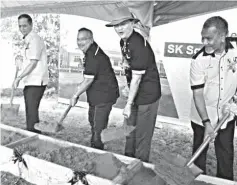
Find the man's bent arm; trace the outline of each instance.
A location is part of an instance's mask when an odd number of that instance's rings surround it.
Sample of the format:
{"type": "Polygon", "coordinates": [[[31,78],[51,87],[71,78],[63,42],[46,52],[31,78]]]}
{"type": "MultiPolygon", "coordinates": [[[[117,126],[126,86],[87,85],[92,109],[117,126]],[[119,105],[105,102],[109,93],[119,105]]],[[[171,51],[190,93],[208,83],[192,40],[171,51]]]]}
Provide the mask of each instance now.
{"type": "Polygon", "coordinates": [[[193,97],[195,105],[199,115],[203,121],[204,120],[209,119],[206,107],[204,96],[203,97],[204,88],[200,88],[198,89],[194,89],[193,92],[193,97]]]}
{"type": "Polygon", "coordinates": [[[84,80],[79,84],[78,89],[74,96],[77,96],[78,97],[88,89],[92,83],[94,79],[92,78],[84,78],[84,80]]]}
{"type": "Polygon", "coordinates": [[[37,66],[38,60],[32,59],[30,60],[30,64],[28,65],[27,66],[24,70],[21,75],[18,76],[20,77],[17,77],[21,79],[29,75],[35,68],[37,66]]]}
{"type": "Polygon", "coordinates": [[[127,104],[133,104],[135,98],[138,91],[139,85],[141,81],[142,75],[143,74],[138,74],[132,73],[132,79],[130,84],[129,93],[128,97],[127,104]]]}

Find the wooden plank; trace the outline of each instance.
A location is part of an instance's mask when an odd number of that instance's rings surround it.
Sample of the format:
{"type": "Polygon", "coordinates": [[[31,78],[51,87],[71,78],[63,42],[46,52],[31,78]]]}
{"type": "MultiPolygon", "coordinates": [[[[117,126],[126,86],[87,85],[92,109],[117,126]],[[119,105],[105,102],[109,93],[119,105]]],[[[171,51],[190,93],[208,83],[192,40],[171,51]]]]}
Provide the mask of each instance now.
{"type": "Polygon", "coordinates": [[[142,166],[142,162],[139,160],[134,160],[134,161],[130,163],[127,167],[128,168],[124,167],[126,168],[121,168],[119,173],[113,180],[114,183],[117,184],[123,184],[130,181],[136,173],[140,170],[142,166]]]}
{"type": "Polygon", "coordinates": [[[37,134],[36,133],[25,130],[18,128],[10,126],[4,124],[0,124],[0,128],[10,131],[16,132],[25,136],[29,136],[30,138],[30,136],[39,135],[37,134]]]}
{"type": "Polygon", "coordinates": [[[24,144],[28,142],[33,141],[37,139],[39,139],[38,136],[39,135],[36,135],[32,136],[25,138],[19,140],[8,144],[4,146],[11,148],[16,147],[20,145],[24,144]]]}
{"type": "Polygon", "coordinates": [[[228,180],[215,177],[204,175],[200,175],[194,180],[200,181],[204,181],[204,182],[216,185],[237,185],[237,182],[228,180]]]}

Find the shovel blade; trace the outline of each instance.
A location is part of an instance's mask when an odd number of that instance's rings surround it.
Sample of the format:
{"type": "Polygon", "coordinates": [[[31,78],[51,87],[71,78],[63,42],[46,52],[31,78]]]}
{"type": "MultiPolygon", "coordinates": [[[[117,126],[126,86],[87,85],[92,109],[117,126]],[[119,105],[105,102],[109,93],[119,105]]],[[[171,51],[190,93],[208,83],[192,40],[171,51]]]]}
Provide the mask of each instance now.
{"type": "Polygon", "coordinates": [[[3,119],[8,118],[10,118],[18,116],[19,110],[20,105],[18,104],[1,104],[1,116],[3,119]]]}
{"type": "Polygon", "coordinates": [[[109,128],[103,130],[101,134],[101,139],[103,143],[106,142],[116,140],[123,138],[124,138],[130,134],[135,128],[134,126],[130,126],[126,125],[126,126],[117,127],[113,127],[109,128]]]}
{"type": "Polygon", "coordinates": [[[183,167],[177,167],[170,164],[169,164],[164,163],[159,166],[156,166],[155,169],[156,173],[168,184],[173,185],[188,185],[192,183],[195,179],[196,178],[191,172],[187,166],[183,167]]]}
{"type": "Polygon", "coordinates": [[[195,177],[196,177],[203,173],[203,171],[198,167],[194,164],[193,163],[189,166],[188,167],[189,169],[195,177]]]}
{"type": "Polygon", "coordinates": [[[187,166],[187,162],[188,162],[185,158],[180,155],[168,153],[162,153],[164,154],[160,154],[158,159],[157,160],[157,165],[155,166],[155,170],[159,176],[163,178],[168,184],[180,185],[184,185],[184,184],[188,185],[194,181],[198,175],[200,175],[203,171],[196,166],[197,165],[192,164],[189,166],[187,166]]]}
{"type": "Polygon", "coordinates": [[[178,154],[177,155],[169,153],[165,153],[163,156],[165,160],[166,162],[167,160],[167,162],[179,167],[184,167],[187,163],[186,157],[185,159],[183,156],[182,156],[178,154]]]}
{"type": "Polygon", "coordinates": [[[45,121],[44,122],[40,122],[35,124],[34,128],[41,131],[42,132],[51,133],[55,133],[60,131],[64,129],[64,128],[61,124],[55,123],[49,123],[45,121]]]}
{"type": "Polygon", "coordinates": [[[182,156],[178,154],[178,155],[171,154],[169,153],[165,153],[165,155],[163,156],[166,161],[171,164],[176,166],[177,167],[181,167],[189,169],[192,174],[196,177],[202,173],[203,173],[203,171],[193,163],[191,165],[187,166],[186,166],[188,162],[188,160],[187,160],[182,156]]]}

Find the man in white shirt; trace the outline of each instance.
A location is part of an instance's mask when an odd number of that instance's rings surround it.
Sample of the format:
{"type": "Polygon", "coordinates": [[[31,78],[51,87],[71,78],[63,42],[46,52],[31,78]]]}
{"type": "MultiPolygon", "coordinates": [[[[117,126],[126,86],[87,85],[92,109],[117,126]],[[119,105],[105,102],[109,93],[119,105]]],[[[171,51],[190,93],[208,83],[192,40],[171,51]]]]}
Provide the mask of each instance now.
{"type": "MultiPolygon", "coordinates": [[[[226,20],[219,16],[215,16],[206,20],[203,26],[201,34],[204,47],[195,55],[194,55],[191,63],[190,76],[191,88],[193,92],[193,99],[191,109],[191,123],[194,134],[193,139],[193,154],[202,143],[204,139],[207,135],[214,136],[214,129],[219,120],[223,117],[223,106],[231,101],[236,92],[237,84],[237,73],[234,69],[237,64],[237,49],[236,42],[231,42],[227,39],[228,31],[228,24],[226,20]]],[[[236,120],[232,118],[232,120],[228,120],[222,127],[217,136],[214,143],[217,160],[217,177],[233,180],[233,169],[234,151],[233,140],[236,120]]],[[[206,173],[206,157],[208,146],[196,160],[195,164],[199,167],[206,173]]]]}
{"type": "Polygon", "coordinates": [[[20,32],[23,34],[23,38],[25,43],[24,46],[24,53],[23,70],[21,74],[14,80],[13,84],[14,88],[18,87],[20,81],[23,80],[24,86],[25,86],[23,91],[24,93],[25,104],[26,116],[27,130],[38,133],[42,133],[34,128],[35,123],[39,122],[39,117],[38,112],[39,106],[49,79],[47,61],[46,47],[41,37],[36,33],[32,30],[33,28],[32,18],[27,14],[23,14],[18,17],[18,23],[20,32]]]}

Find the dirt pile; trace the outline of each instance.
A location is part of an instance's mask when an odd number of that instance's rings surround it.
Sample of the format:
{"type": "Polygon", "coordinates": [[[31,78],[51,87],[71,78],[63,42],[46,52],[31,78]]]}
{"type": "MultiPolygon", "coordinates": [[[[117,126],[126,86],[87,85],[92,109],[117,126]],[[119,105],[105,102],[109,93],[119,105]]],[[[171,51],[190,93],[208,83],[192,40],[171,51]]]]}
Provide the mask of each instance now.
{"type": "MultiPolygon", "coordinates": [[[[150,169],[143,166],[142,166],[141,170],[136,174],[135,175],[129,182],[127,185],[144,185],[148,184],[147,185],[151,183],[152,180],[156,175],[154,171],[150,169]]],[[[152,184],[155,185],[157,184],[152,184]]]]}
{"type": "Polygon", "coordinates": [[[12,174],[7,172],[1,171],[1,185],[11,185],[15,184],[20,185],[36,185],[31,183],[30,183],[26,181],[23,179],[19,179],[19,177],[15,176],[12,174]]]}
{"type": "Polygon", "coordinates": [[[73,147],[64,147],[52,150],[51,151],[49,150],[45,152],[41,152],[38,148],[29,144],[24,144],[16,148],[20,151],[20,152],[26,154],[51,162],[67,167],[73,169],[71,170],[79,171],[83,170],[83,167],[89,162],[87,161],[91,161],[99,154],[92,153],[88,153],[86,150],[80,149],[73,147]]]}
{"type": "Polygon", "coordinates": [[[119,172],[122,167],[126,167],[127,166],[123,163],[112,154],[111,153],[107,153],[105,154],[96,156],[86,167],[88,171],[90,171],[95,175],[104,178],[112,180],[113,179],[117,176],[119,172]]]}
{"type": "Polygon", "coordinates": [[[25,136],[22,135],[14,132],[9,131],[2,129],[1,130],[1,145],[5,145],[10,143],[13,142],[14,142],[21,139],[25,137],[25,136]]]}
{"type": "Polygon", "coordinates": [[[20,152],[51,162],[64,166],[71,169],[75,171],[86,171],[94,175],[111,180],[118,174],[121,167],[126,165],[123,163],[113,155],[110,153],[102,154],[98,154],[91,152],[87,152],[86,150],[74,147],[65,147],[50,151],[49,151],[42,153],[40,152],[39,148],[36,147],[29,144],[24,144],[18,147],[17,147],[20,152]]]}

